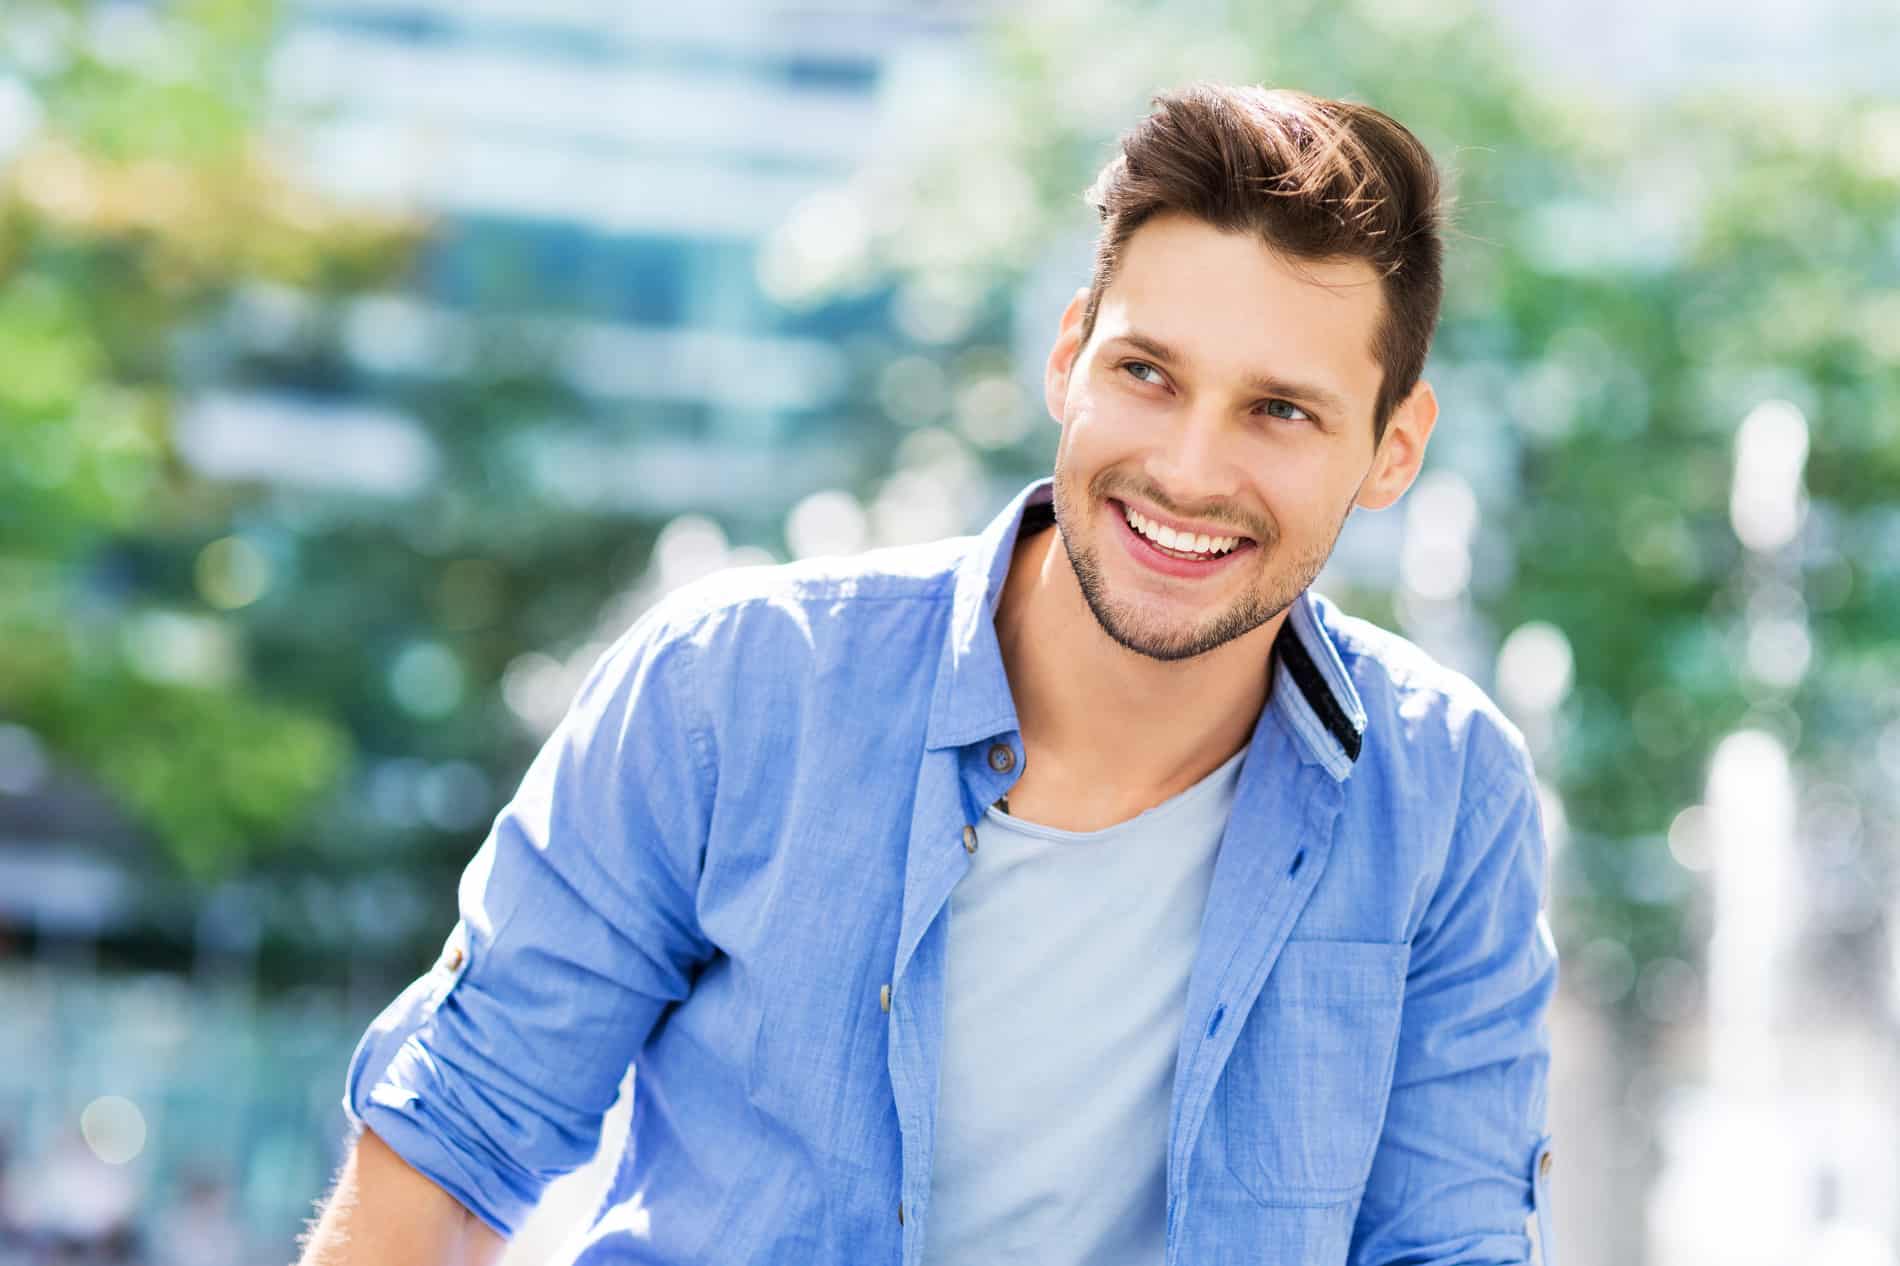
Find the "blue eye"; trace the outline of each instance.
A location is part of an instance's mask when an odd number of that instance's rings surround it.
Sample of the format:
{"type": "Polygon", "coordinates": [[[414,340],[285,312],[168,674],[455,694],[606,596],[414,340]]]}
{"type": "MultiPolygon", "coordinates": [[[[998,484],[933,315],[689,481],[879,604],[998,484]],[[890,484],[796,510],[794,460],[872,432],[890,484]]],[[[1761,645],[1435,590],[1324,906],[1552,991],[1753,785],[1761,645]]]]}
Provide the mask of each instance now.
{"type": "Polygon", "coordinates": [[[1136,360],[1122,362],[1121,368],[1134,374],[1138,381],[1159,385],[1161,380],[1159,371],[1154,366],[1136,360]],[[1134,372],[1138,370],[1144,370],[1155,375],[1153,379],[1146,378],[1134,372]]]}
{"type": "Polygon", "coordinates": [[[1274,399],[1266,402],[1265,406],[1271,416],[1297,421],[1313,421],[1312,417],[1297,406],[1288,401],[1280,399],[1274,399]]]}

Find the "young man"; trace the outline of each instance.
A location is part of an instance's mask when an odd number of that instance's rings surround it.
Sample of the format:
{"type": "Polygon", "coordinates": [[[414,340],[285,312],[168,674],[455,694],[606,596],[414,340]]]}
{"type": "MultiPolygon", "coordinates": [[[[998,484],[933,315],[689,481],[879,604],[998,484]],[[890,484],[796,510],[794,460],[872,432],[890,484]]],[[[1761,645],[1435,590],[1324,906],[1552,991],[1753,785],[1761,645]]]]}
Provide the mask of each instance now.
{"type": "Polygon", "coordinates": [[[1415,137],[1376,110],[1284,92],[1199,86],[1158,99],[1091,190],[1104,221],[1092,283],[1068,304],[1045,370],[1046,405],[1062,429],[1053,480],[1027,488],[978,538],[726,575],[664,600],[602,658],[462,880],[460,920],[441,961],[376,1021],[351,1064],[346,1105],[365,1129],[304,1259],[309,1263],[490,1261],[551,1176],[586,1161],[627,1067],[636,1069],[631,1135],[613,1188],[575,1261],[591,1263],[1353,1263],[1527,1263],[1533,1214],[1545,1256],[1547,1005],[1557,981],[1535,786],[1520,736],[1474,685],[1308,591],[1352,506],[1389,507],[1417,475],[1438,410],[1421,371],[1441,292],[1436,169],[1415,137]]]}

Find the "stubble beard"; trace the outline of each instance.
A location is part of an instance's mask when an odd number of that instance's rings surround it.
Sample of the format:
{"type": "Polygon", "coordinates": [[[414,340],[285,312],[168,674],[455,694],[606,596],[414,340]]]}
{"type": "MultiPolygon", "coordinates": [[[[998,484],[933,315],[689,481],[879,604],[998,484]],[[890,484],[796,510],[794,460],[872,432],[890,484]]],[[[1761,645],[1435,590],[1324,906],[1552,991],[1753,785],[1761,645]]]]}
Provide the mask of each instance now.
{"type": "MultiPolygon", "coordinates": [[[[1132,652],[1161,662],[1176,662],[1204,655],[1254,630],[1280,614],[1311,585],[1325,565],[1347,516],[1343,514],[1324,546],[1289,560],[1286,566],[1269,574],[1265,588],[1252,588],[1227,607],[1193,627],[1169,629],[1156,626],[1111,599],[1097,550],[1085,540],[1081,527],[1092,507],[1113,492],[1094,486],[1080,507],[1065,492],[1066,481],[1058,476],[1054,489],[1054,511],[1057,530],[1085,601],[1101,629],[1113,641],[1132,652]]],[[[1279,545],[1277,536],[1255,536],[1254,550],[1269,558],[1279,545]]]]}

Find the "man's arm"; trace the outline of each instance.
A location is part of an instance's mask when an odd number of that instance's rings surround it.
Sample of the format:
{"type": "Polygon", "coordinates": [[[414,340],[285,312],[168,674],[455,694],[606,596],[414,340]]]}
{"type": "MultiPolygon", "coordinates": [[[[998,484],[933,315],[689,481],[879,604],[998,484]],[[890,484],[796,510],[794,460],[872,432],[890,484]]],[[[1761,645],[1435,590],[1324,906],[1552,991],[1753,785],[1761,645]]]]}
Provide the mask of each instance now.
{"type": "Polygon", "coordinates": [[[695,902],[715,792],[710,732],[692,676],[694,647],[657,607],[602,656],[461,877],[458,921],[435,965],[385,1008],[360,1040],[345,1078],[346,1115],[503,1239],[531,1212],[549,1182],[595,1155],[602,1121],[640,1049],[666,1009],[686,999],[712,948],[699,926],[695,902]]]}
{"type": "MultiPolygon", "coordinates": [[[[1489,727],[1473,740],[1488,748],[1481,783],[1462,813],[1445,868],[1413,941],[1395,1070],[1385,1123],[1351,1241],[1350,1266],[1519,1266],[1532,1260],[1525,1222],[1535,1213],[1541,1235],[1548,1222],[1541,1162],[1549,1144],[1545,1121],[1550,1052],[1546,1013],[1557,982],[1558,960],[1544,912],[1547,856],[1534,776],[1516,737],[1489,727]]],[[[1551,1244],[1540,1244],[1543,1263],[1555,1261],[1551,1244]]]]}
{"type": "Polygon", "coordinates": [[[499,1259],[506,1242],[439,1187],[409,1166],[371,1131],[361,1132],[347,1159],[331,1197],[305,1243],[299,1266],[381,1266],[397,1262],[419,1266],[490,1266],[499,1259]]]}

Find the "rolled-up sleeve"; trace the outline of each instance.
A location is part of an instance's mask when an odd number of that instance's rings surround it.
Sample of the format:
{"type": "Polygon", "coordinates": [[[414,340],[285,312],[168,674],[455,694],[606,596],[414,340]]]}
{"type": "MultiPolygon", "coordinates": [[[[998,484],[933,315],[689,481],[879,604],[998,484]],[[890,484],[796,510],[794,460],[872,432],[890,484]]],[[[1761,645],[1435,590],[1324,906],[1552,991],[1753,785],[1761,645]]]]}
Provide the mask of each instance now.
{"type": "Polygon", "coordinates": [[[666,1007],[686,997],[698,968],[712,953],[695,920],[695,897],[714,792],[711,740],[693,689],[695,645],[652,612],[601,657],[461,878],[458,922],[436,966],[392,1002],[363,1035],[348,1070],[344,1106],[352,1121],[373,1130],[403,1158],[503,1236],[511,1234],[553,1178],[588,1161],[627,1068],[666,1007]]]}
{"type": "Polygon", "coordinates": [[[1515,736],[1490,731],[1483,740],[1493,753],[1476,794],[1468,797],[1442,874],[1415,936],[1403,1007],[1400,1043],[1385,1124],[1355,1226],[1349,1258],[1350,1266],[1520,1266],[1533,1260],[1527,1222],[1535,1216],[1543,1263],[1554,1262],[1546,1207],[1549,1138],[1545,1125],[1550,1050],[1546,1011],[1556,988],[1558,961],[1546,914],[1547,850],[1531,766],[1515,736]]]}

